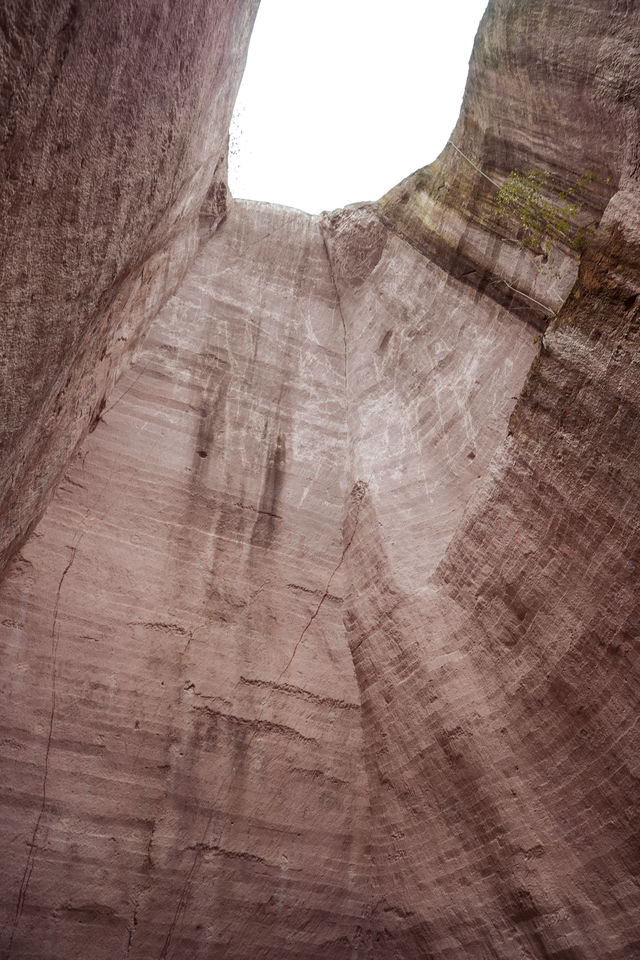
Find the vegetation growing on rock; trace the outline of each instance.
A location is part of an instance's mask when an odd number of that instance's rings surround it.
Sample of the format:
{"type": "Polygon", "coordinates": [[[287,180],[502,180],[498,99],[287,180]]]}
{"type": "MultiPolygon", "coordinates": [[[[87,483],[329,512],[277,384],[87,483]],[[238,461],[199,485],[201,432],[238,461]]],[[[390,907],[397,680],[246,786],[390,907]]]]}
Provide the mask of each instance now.
{"type": "Polygon", "coordinates": [[[587,185],[596,179],[595,173],[589,169],[571,186],[565,190],[555,191],[552,176],[549,171],[530,170],[523,172],[513,170],[498,192],[496,203],[499,211],[506,218],[517,218],[519,224],[518,241],[523,248],[541,252],[548,258],[554,246],[562,244],[581,253],[584,248],[594,225],[581,225],[579,221],[583,206],[584,191],[587,185]],[[552,192],[556,194],[554,199],[549,199],[552,192]]]}

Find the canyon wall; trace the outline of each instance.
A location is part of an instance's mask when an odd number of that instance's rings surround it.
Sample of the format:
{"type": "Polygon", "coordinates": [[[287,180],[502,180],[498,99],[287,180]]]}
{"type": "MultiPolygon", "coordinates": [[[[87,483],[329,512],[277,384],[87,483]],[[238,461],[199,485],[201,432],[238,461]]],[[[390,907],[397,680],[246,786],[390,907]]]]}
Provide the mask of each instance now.
{"type": "Polygon", "coordinates": [[[18,0],[4,4],[0,16],[0,303],[2,322],[0,409],[0,569],[42,511],[77,444],[101,409],[114,381],[162,304],[173,294],[198,249],[198,225],[210,232],[224,215],[226,203],[226,163],[228,128],[258,0],[194,0],[178,5],[152,0],[140,4],[126,0],[58,0],[54,3],[18,0]]]}
{"type": "Polygon", "coordinates": [[[544,0],[491,2],[476,40],[460,121],[438,162],[410,177],[379,201],[315,217],[271,205],[232,201],[225,222],[208,238],[79,448],[38,527],[8,566],[0,593],[3,876],[0,889],[1,957],[153,960],[274,958],[369,960],[628,960],[640,954],[638,934],[638,689],[640,245],[637,13],[631,4],[588,0],[565,9],[544,0]],[[565,187],[593,168],[582,216],[599,224],[583,254],[558,245],[550,263],[518,243],[517,226],[498,216],[492,182],[528,166],[549,169],[565,187]]]}
{"type": "Polygon", "coordinates": [[[66,475],[45,517],[5,577],[4,614],[6,700],[23,708],[2,728],[11,788],[3,796],[5,868],[1,882],[7,957],[87,957],[131,957],[350,956],[350,938],[366,912],[368,822],[358,689],[342,623],[342,533],[346,432],[342,323],[317,218],[269,206],[236,203],[228,220],[204,247],[182,285],[153,326],[142,350],[66,475]]]}
{"type": "Polygon", "coordinates": [[[638,539],[640,357],[638,335],[638,16],[628,4],[562,4],[491,3],[476,40],[461,118],[439,161],[400,184],[378,204],[329,216],[325,227],[346,326],[350,477],[371,474],[348,558],[345,618],[362,700],[363,731],[372,807],[372,860],[381,896],[371,922],[379,957],[628,958],[639,954],[637,881],[639,862],[634,823],[638,807],[638,539]],[[539,252],[521,249],[514,227],[499,217],[491,181],[530,167],[549,170],[565,189],[591,168],[597,179],[585,197],[585,221],[602,219],[576,275],[576,254],[569,248],[554,250],[552,271],[539,252]],[[524,322],[545,332],[521,391],[527,344],[513,339],[510,327],[524,322]],[[500,408],[510,376],[520,397],[501,436],[500,408]],[[409,266],[418,253],[431,262],[422,273],[441,280],[414,284],[409,266]]]}

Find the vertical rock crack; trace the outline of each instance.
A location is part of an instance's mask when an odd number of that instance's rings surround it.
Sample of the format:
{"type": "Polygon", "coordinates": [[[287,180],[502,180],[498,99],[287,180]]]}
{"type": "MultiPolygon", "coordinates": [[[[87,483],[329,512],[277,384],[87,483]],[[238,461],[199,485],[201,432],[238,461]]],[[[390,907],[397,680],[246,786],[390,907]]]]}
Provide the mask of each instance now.
{"type": "Polygon", "coordinates": [[[71,555],[61,575],[57,589],[51,633],[51,704],[43,770],[41,804],[30,842],[28,854],[19,889],[7,953],[7,960],[11,955],[15,934],[23,912],[29,886],[35,863],[37,848],[37,839],[42,819],[46,810],[49,767],[49,760],[56,709],[56,679],[57,655],[59,640],[58,618],[61,593],[64,581],[74,562],[80,537],[71,549],[71,555]]]}

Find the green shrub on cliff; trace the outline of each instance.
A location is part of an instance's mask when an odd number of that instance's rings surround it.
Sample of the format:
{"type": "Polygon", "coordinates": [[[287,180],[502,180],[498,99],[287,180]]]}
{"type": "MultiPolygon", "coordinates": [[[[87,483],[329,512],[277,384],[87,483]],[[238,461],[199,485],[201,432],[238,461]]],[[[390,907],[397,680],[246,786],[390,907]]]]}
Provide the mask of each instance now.
{"type": "Polygon", "coordinates": [[[496,201],[498,209],[506,219],[518,218],[518,241],[523,248],[541,252],[548,258],[553,246],[563,244],[571,249],[582,252],[593,226],[580,225],[578,221],[582,211],[585,186],[596,179],[592,170],[587,170],[570,188],[554,192],[551,174],[547,171],[530,170],[524,173],[513,170],[499,190],[496,201]],[[549,199],[555,193],[555,200],[549,199]]]}

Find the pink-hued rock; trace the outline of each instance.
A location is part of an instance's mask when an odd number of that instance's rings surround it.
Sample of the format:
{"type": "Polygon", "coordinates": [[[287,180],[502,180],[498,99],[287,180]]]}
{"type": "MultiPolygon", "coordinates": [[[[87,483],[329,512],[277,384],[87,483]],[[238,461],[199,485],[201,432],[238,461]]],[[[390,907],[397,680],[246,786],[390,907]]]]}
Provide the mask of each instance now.
{"type": "Polygon", "coordinates": [[[437,567],[428,574],[432,543],[407,539],[416,563],[427,575],[414,579],[397,557],[397,539],[389,542],[385,500],[371,493],[359,506],[359,523],[346,563],[350,583],[346,601],[351,646],[362,699],[365,751],[372,789],[372,855],[384,904],[371,921],[380,938],[379,956],[432,957],[482,956],[627,959],[638,954],[638,730],[638,520],[633,510],[640,494],[638,323],[640,220],[637,188],[631,186],[609,204],[598,238],[583,259],[578,283],[558,319],[551,325],[511,419],[509,433],[461,517],[437,567]]]}
{"type": "Polygon", "coordinates": [[[342,325],[318,218],[259,204],[235,204],[233,216],[204,248],[179,291],[154,324],[142,350],[69,470],[42,522],[6,576],[3,613],[6,675],[5,703],[30,704],[15,718],[4,753],[12,788],[3,805],[5,853],[1,895],[8,957],[195,957],[252,955],[306,956],[309,949],[349,958],[349,942],[367,910],[368,795],[363,761],[359,695],[342,619],[346,419],[342,325]]]}
{"type": "Polygon", "coordinates": [[[0,13],[0,313],[2,332],[0,355],[0,569],[42,511],[76,447],[160,306],[173,294],[198,248],[198,227],[211,232],[225,213],[228,128],[258,0],[193,0],[171,5],[159,0],[54,0],[11,0],[0,13]]]}
{"type": "Polygon", "coordinates": [[[236,203],[231,216],[204,248],[177,294],[155,322],[137,361],[120,383],[31,540],[8,571],[2,597],[8,656],[20,662],[20,671],[8,670],[5,703],[29,702],[32,720],[19,722],[6,758],[13,790],[2,819],[11,832],[2,893],[9,956],[81,955],[92,927],[109,927],[92,956],[182,956],[245,956],[247,941],[274,956],[348,956],[372,937],[368,915],[382,897],[369,853],[372,794],[364,764],[360,694],[349,646],[354,627],[343,593],[351,543],[360,537],[358,513],[380,504],[374,542],[383,536],[413,590],[436,564],[488,457],[504,432],[517,390],[535,354],[531,330],[490,299],[474,309],[468,290],[381,226],[386,245],[353,295],[332,275],[333,227],[321,218],[264,205],[236,203]],[[442,424],[464,404],[469,412],[448,435],[442,424]],[[436,302],[449,304],[452,322],[442,331],[436,302]],[[103,871],[86,886],[96,857],[103,871]],[[402,544],[412,550],[413,566],[403,563],[402,544]]]}
{"type": "Polygon", "coordinates": [[[568,185],[593,166],[584,216],[602,220],[584,254],[558,247],[548,272],[495,211],[495,188],[452,148],[379,201],[316,217],[269,205],[236,201],[150,329],[136,360],[112,391],[93,432],[84,440],[39,525],[8,566],[0,591],[2,787],[0,791],[0,957],[7,960],[530,960],[631,960],[640,955],[638,876],[638,651],[640,555],[640,220],[637,38],[640,14],[630,2],[491,2],[478,35],[455,144],[499,181],[514,167],[547,168],[568,185]]]}

